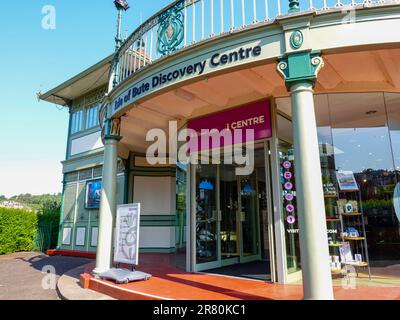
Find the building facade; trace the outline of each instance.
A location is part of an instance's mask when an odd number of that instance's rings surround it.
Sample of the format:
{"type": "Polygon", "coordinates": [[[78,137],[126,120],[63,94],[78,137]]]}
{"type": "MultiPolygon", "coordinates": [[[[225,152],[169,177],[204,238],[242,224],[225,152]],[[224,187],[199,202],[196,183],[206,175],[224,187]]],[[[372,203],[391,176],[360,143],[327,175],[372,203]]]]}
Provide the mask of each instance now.
{"type": "MultiPolygon", "coordinates": [[[[346,264],[340,246],[349,242],[354,267],[385,266],[400,263],[400,210],[399,201],[400,139],[400,50],[399,43],[400,7],[398,2],[313,4],[309,9],[290,0],[289,11],[272,1],[220,2],[206,1],[176,1],[145,22],[124,41],[114,55],[43,95],[41,99],[69,106],[71,117],[66,159],[63,163],[64,187],[59,249],[96,251],[100,217],[113,217],[116,204],[140,202],[142,206],[140,248],[142,252],[170,253],[177,265],[189,271],[219,270],[232,274],[252,274],[254,278],[283,283],[310,278],[317,267],[322,270],[310,287],[315,289],[331,269],[342,269],[346,264]],[[237,175],[238,163],[196,164],[166,161],[155,164],[145,155],[156,140],[148,136],[150,129],[160,129],[170,140],[184,129],[211,129],[220,127],[228,130],[254,128],[254,169],[246,174],[237,175]]],[[[156,154],[171,158],[174,146],[170,144],[156,154]]],[[[104,235],[112,233],[112,224],[103,223],[104,235]]],[[[219,148],[195,149],[198,154],[219,148]]],[[[218,147],[229,145],[221,141],[218,147]]]]}

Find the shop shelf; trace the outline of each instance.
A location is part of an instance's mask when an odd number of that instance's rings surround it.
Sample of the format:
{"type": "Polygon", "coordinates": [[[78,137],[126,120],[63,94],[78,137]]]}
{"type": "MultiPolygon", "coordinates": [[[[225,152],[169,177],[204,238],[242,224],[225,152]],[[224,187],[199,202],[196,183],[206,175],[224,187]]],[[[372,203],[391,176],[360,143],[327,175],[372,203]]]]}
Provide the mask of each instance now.
{"type": "Polygon", "coordinates": [[[349,265],[357,267],[367,267],[368,265],[368,263],[366,262],[342,262],[342,264],[347,265],[349,265]]]}
{"type": "Polygon", "coordinates": [[[344,240],[349,241],[358,241],[365,240],[365,237],[340,237],[344,240]]]}
{"type": "Polygon", "coordinates": [[[330,247],[339,247],[343,245],[342,243],[336,243],[332,244],[329,244],[330,247]]]}
{"type": "Polygon", "coordinates": [[[342,274],[346,273],[346,270],[340,269],[331,269],[331,273],[334,274],[342,274]]]}
{"type": "Polygon", "coordinates": [[[350,213],[339,213],[340,215],[345,216],[360,216],[363,214],[359,212],[352,212],[350,213]]]}

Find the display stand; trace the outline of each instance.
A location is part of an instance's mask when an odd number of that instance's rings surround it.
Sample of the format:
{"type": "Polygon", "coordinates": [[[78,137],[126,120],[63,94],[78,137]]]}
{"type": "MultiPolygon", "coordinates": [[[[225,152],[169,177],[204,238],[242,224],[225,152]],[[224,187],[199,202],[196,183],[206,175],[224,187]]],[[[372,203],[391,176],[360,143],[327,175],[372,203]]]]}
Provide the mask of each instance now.
{"type": "Polygon", "coordinates": [[[354,253],[354,257],[358,255],[361,259],[354,261],[342,261],[341,263],[345,266],[350,266],[354,267],[358,277],[358,268],[368,268],[369,279],[371,280],[371,275],[369,259],[367,239],[365,227],[365,222],[362,205],[360,187],[356,190],[343,190],[339,191],[339,199],[343,199],[347,201],[355,201],[358,205],[356,210],[353,208],[348,208],[349,210],[343,212],[339,212],[341,228],[341,238],[343,242],[349,242],[351,248],[354,253]],[[352,228],[356,229],[356,233],[348,232],[352,228]]]}
{"type": "Polygon", "coordinates": [[[371,280],[371,276],[367,240],[365,226],[365,222],[362,205],[360,188],[352,190],[339,190],[338,186],[336,193],[329,194],[325,193],[326,214],[328,234],[328,244],[331,257],[331,270],[333,275],[347,275],[350,266],[355,268],[358,277],[358,268],[368,268],[369,279],[371,280]]]}

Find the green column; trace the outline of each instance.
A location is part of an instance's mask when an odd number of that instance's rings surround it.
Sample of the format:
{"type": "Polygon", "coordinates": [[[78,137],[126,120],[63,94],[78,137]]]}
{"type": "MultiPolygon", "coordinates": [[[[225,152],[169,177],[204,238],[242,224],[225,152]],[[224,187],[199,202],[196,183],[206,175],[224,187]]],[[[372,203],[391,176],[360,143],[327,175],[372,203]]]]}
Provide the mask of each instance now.
{"type": "Polygon", "coordinates": [[[314,105],[313,90],[318,72],[323,66],[323,61],[318,52],[304,51],[288,54],[278,60],[278,70],[284,78],[287,87],[291,94],[292,104],[292,121],[293,125],[297,204],[303,282],[304,300],[333,300],[333,292],[329,260],[329,255],[327,231],[322,180],[314,105]]]}
{"type": "Polygon", "coordinates": [[[104,128],[105,130],[104,140],[104,156],[102,182],[102,189],[99,216],[99,229],[97,250],[96,259],[96,268],[92,271],[96,275],[109,270],[112,266],[112,256],[113,248],[112,244],[113,240],[113,229],[116,210],[117,176],[118,143],[121,138],[120,135],[120,119],[106,119],[104,128]]]}

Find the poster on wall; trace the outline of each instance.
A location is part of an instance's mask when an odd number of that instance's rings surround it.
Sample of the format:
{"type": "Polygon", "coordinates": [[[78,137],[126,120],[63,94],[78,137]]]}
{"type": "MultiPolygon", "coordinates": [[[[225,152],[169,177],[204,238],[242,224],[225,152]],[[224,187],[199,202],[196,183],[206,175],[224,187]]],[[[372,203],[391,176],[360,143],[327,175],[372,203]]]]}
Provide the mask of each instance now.
{"type": "Polygon", "coordinates": [[[91,181],[87,182],[86,189],[86,201],[85,203],[86,209],[98,209],[100,208],[100,204],[102,185],[102,181],[100,180],[93,180],[95,181],[91,181]]]}
{"type": "Polygon", "coordinates": [[[339,187],[339,189],[343,191],[354,190],[358,190],[358,185],[354,176],[354,173],[351,171],[338,171],[336,174],[339,187]]]}
{"type": "Polygon", "coordinates": [[[138,265],[139,243],[140,212],[140,203],[135,204],[121,205],[117,207],[117,213],[116,228],[114,261],[117,263],[125,263],[131,265],[138,265]]]}

